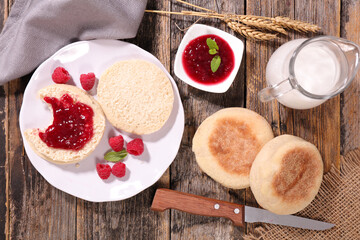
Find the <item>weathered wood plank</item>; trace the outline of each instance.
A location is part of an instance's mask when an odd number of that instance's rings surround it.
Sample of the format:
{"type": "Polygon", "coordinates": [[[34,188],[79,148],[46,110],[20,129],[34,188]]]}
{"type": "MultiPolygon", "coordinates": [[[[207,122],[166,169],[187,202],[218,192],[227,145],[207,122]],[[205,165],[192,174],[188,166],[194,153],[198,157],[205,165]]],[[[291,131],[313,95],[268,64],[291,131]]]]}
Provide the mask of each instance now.
{"type": "MultiPolygon", "coordinates": [[[[318,147],[323,158],[325,171],[329,170],[332,163],[339,167],[340,161],[340,97],[338,96],[313,109],[304,111],[294,111],[294,134],[307,140],[313,143],[318,147]]],[[[340,36],[340,1],[297,1],[295,5],[295,18],[304,21],[312,22],[319,25],[322,29],[322,33],[326,35],[340,36]]]]}
{"type": "MultiPolygon", "coordinates": [[[[352,84],[349,87],[341,96],[341,108],[342,112],[341,117],[341,151],[343,155],[350,151],[360,147],[360,96],[360,73],[358,73],[352,84]]],[[[360,11],[360,2],[353,0],[347,0],[342,2],[341,23],[341,36],[356,43],[360,46],[360,23],[359,19],[360,11]]]]}
{"type": "MultiPolygon", "coordinates": [[[[7,127],[8,118],[7,117],[7,97],[6,93],[7,87],[2,85],[0,88],[0,118],[1,122],[0,137],[0,194],[0,239],[6,239],[8,235],[8,224],[9,210],[7,206],[8,192],[8,180],[6,155],[7,151],[6,137],[8,128],[7,127]]],[[[8,15],[8,1],[0,1],[0,33],[3,28],[5,21],[8,15]]]]}
{"type": "Polygon", "coordinates": [[[168,214],[161,214],[150,210],[152,199],[155,193],[156,188],[165,187],[169,187],[159,182],[154,186],[131,198],[123,201],[104,203],[94,203],[78,200],[77,211],[77,239],[170,239],[169,234],[169,219],[168,214]]]}
{"type": "Polygon", "coordinates": [[[1,122],[0,139],[0,193],[0,239],[6,239],[6,234],[8,230],[7,225],[7,220],[9,212],[7,206],[6,207],[8,197],[7,194],[8,193],[7,188],[8,181],[7,180],[7,176],[8,176],[6,172],[7,168],[6,156],[7,148],[6,142],[7,130],[7,116],[6,95],[4,85],[0,89],[0,118],[1,122]]]}
{"type": "Polygon", "coordinates": [[[0,33],[3,28],[4,24],[8,14],[7,12],[7,8],[8,2],[6,1],[1,1],[0,4],[0,33]]]}
{"type": "MultiPolygon", "coordinates": [[[[169,178],[169,171],[166,171],[162,178],[153,186],[132,198],[123,201],[104,203],[91,203],[78,199],[77,203],[77,239],[170,239],[170,216],[169,212],[161,213],[151,211],[150,208],[155,191],[159,187],[169,188],[170,179],[169,178]]],[[[170,32],[169,17],[150,14],[145,14],[138,33],[138,36],[130,41],[155,55],[164,65],[170,71],[170,32]]],[[[170,9],[170,1],[149,1],[147,9],[170,9]]]]}
{"type": "MultiPolygon", "coordinates": [[[[244,203],[244,191],[237,191],[228,189],[213,180],[201,171],[196,162],[191,149],[193,136],[196,130],[203,120],[215,112],[225,107],[244,106],[244,84],[245,80],[244,70],[246,65],[242,64],[241,68],[231,88],[225,94],[214,94],[201,91],[194,88],[184,83],[179,79],[175,77],[173,68],[171,72],[177,82],[182,99],[185,111],[185,129],[180,150],[178,156],[175,161],[171,166],[171,188],[180,191],[233,202],[238,203],[244,203]]],[[[234,227],[229,220],[192,215],[174,210],[171,210],[171,239],[239,239],[242,235],[242,229],[238,227],[234,227]]],[[[171,66],[173,66],[176,52],[184,33],[176,28],[175,23],[181,28],[187,28],[198,19],[198,18],[177,16],[171,16],[171,66]]],[[[210,0],[206,1],[194,0],[189,2],[204,7],[222,12],[228,12],[242,14],[244,13],[244,2],[232,0],[230,1],[217,1],[217,7],[214,6],[214,1],[210,0]]],[[[210,25],[231,32],[221,21],[204,19],[198,23],[210,25]]],[[[178,11],[185,10],[190,8],[178,3],[173,3],[171,11],[178,11]]]]}
{"type": "MultiPolygon", "coordinates": [[[[253,110],[266,118],[271,125],[275,136],[286,133],[292,133],[293,121],[293,110],[284,107],[275,101],[267,103],[261,103],[257,96],[258,91],[267,86],[265,74],[266,65],[273,52],[282,44],[292,39],[294,34],[289,33],[289,36],[281,36],[279,40],[267,42],[261,42],[247,41],[246,63],[247,63],[246,71],[247,81],[247,99],[246,104],[247,108],[253,110]]],[[[247,1],[246,13],[250,15],[257,15],[273,17],[278,16],[282,16],[293,17],[294,13],[294,1],[260,1],[247,1]]],[[[250,188],[246,189],[246,204],[252,206],[258,206],[250,188]]],[[[247,232],[252,232],[255,227],[260,224],[247,224],[247,232]]]]}

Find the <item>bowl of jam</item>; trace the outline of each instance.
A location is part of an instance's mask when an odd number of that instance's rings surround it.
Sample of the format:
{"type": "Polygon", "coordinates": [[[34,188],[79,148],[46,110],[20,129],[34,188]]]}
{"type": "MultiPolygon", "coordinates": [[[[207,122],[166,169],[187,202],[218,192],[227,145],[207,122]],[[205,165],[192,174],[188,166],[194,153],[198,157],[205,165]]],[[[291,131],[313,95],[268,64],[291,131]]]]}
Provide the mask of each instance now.
{"type": "Polygon", "coordinates": [[[201,90],[216,93],[222,93],[228,90],[234,80],[240,66],[244,49],[244,45],[242,41],[228,33],[210,26],[199,24],[195,24],[187,31],[180,44],[175,58],[174,69],[175,75],[188,84],[201,90]]]}

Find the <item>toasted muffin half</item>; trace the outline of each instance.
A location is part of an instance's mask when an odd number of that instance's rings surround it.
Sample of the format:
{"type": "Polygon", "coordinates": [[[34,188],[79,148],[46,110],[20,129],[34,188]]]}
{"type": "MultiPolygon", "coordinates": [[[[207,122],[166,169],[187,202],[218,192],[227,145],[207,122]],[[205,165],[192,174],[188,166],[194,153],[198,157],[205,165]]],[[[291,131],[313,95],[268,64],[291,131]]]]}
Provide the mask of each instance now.
{"type": "Polygon", "coordinates": [[[312,144],[298,137],[287,135],[281,135],[268,142],[261,150],[254,161],[250,173],[250,183],[251,189],[258,203],[264,208],[274,213],[283,215],[295,213],[303,209],[310,204],[317,194],[321,184],[323,175],[323,162],[320,154],[317,148],[312,144]]]}
{"type": "Polygon", "coordinates": [[[161,70],[158,66],[150,62],[142,60],[134,59],[135,60],[118,61],[104,71],[99,80],[97,91],[98,100],[107,118],[111,124],[117,128],[127,132],[140,135],[145,134],[149,134],[157,131],[165,124],[171,113],[173,107],[174,95],[171,83],[165,72],[161,70]]]}
{"type": "Polygon", "coordinates": [[[196,160],[201,169],[212,178],[223,185],[230,188],[239,189],[249,187],[249,175],[251,166],[257,154],[265,143],[273,138],[273,133],[271,128],[267,121],[260,115],[250,110],[243,108],[226,108],[215,113],[203,121],[197,130],[194,136],[192,149],[195,154],[196,160]]]}

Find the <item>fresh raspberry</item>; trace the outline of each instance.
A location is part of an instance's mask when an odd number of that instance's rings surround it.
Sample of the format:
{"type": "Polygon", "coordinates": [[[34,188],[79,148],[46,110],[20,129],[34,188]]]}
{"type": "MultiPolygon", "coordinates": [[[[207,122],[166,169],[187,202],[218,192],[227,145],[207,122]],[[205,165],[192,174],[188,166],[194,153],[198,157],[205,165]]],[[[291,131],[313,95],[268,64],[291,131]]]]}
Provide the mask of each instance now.
{"type": "Polygon", "coordinates": [[[87,91],[91,90],[93,87],[95,83],[95,74],[91,72],[87,74],[81,74],[80,77],[80,81],[83,89],[87,91]]]}
{"type": "Polygon", "coordinates": [[[98,174],[101,179],[108,179],[110,175],[112,170],[111,171],[111,167],[107,164],[103,164],[97,163],[96,165],[96,169],[98,174]]]}
{"type": "Polygon", "coordinates": [[[62,67],[57,67],[54,71],[52,75],[52,79],[55,83],[60,84],[64,84],[70,80],[70,75],[67,70],[62,67]]]}
{"type": "Polygon", "coordinates": [[[114,151],[117,152],[121,151],[123,149],[124,141],[123,137],[120,134],[119,136],[113,137],[112,136],[109,140],[109,144],[114,151]]]}
{"type": "Polygon", "coordinates": [[[120,162],[119,162],[115,164],[114,164],[111,170],[112,174],[115,175],[115,176],[120,178],[125,176],[126,170],[126,165],[124,163],[120,162]]]}
{"type": "Polygon", "coordinates": [[[130,154],[137,156],[142,154],[144,150],[144,145],[142,139],[138,138],[135,139],[131,141],[127,144],[127,152],[130,154]]]}

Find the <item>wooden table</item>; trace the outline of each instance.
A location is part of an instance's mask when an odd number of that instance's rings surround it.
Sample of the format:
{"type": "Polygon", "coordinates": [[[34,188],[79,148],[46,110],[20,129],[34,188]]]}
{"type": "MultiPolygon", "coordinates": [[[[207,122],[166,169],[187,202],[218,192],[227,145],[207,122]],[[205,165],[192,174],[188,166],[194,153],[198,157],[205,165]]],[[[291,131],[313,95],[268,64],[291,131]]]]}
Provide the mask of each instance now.
{"type": "MultiPolygon", "coordinates": [[[[32,166],[24,150],[19,128],[18,118],[24,90],[31,75],[14,80],[0,88],[0,117],[1,121],[0,142],[0,239],[239,239],[255,225],[248,225],[245,229],[232,226],[230,220],[191,215],[173,210],[162,213],[153,212],[149,209],[156,188],[163,187],[233,202],[256,206],[256,202],[250,190],[233,190],[223,187],[201,172],[195,161],[191,148],[192,138],[199,124],[208,116],[218,110],[227,107],[246,107],[259,113],[269,121],[276,135],[287,133],[299,136],[315,144],[321,152],[327,171],[332,163],[339,167],[340,155],[360,146],[360,105],[359,101],[360,83],[359,75],[348,89],[341,95],[312,110],[301,111],[285,108],[275,101],[265,104],[258,101],[257,92],[265,86],[265,66],[272,53],[283,43],[291,39],[312,36],[290,32],[289,37],[283,37],[279,40],[267,42],[246,41],[246,48],[240,70],[231,88],[225,94],[213,94],[200,91],[185,84],[174,76],[173,65],[176,52],[184,33],[175,26],[176,22],[181,29],[189,26],[197,19],[192,17],[172,16],[163,16],[152,14],[145,14],[137,38],[129,40],[157,56],[176,80],[185,110],[185,130],[179,152],[172,165],[155,185],[128,200],[108,203],[92,203],[71,196],[52,187],[32,166]]],[[[221,12],[270,16],[280,15],[315,23],[321,26],[323,34],[338,36],[360,43],[360,1],[355,0],[319,1],[293,0],[280,1],[232,0],[217,0],[216,9],[221,12]]],[[[149,0],[148,9],[183,10],[183,6],[167,0],[161,1],[149,0]]],[[[12,0],[2,0],[0,4],[0,30],[12,6],[12,0]]],[[[221,22],[214,20],[201,20],[200,22],[214,26],[234,34],[221,22]]],[[[189,2],[213,9],[215,8],[213,0],[193,0],[189,2]]]]}

